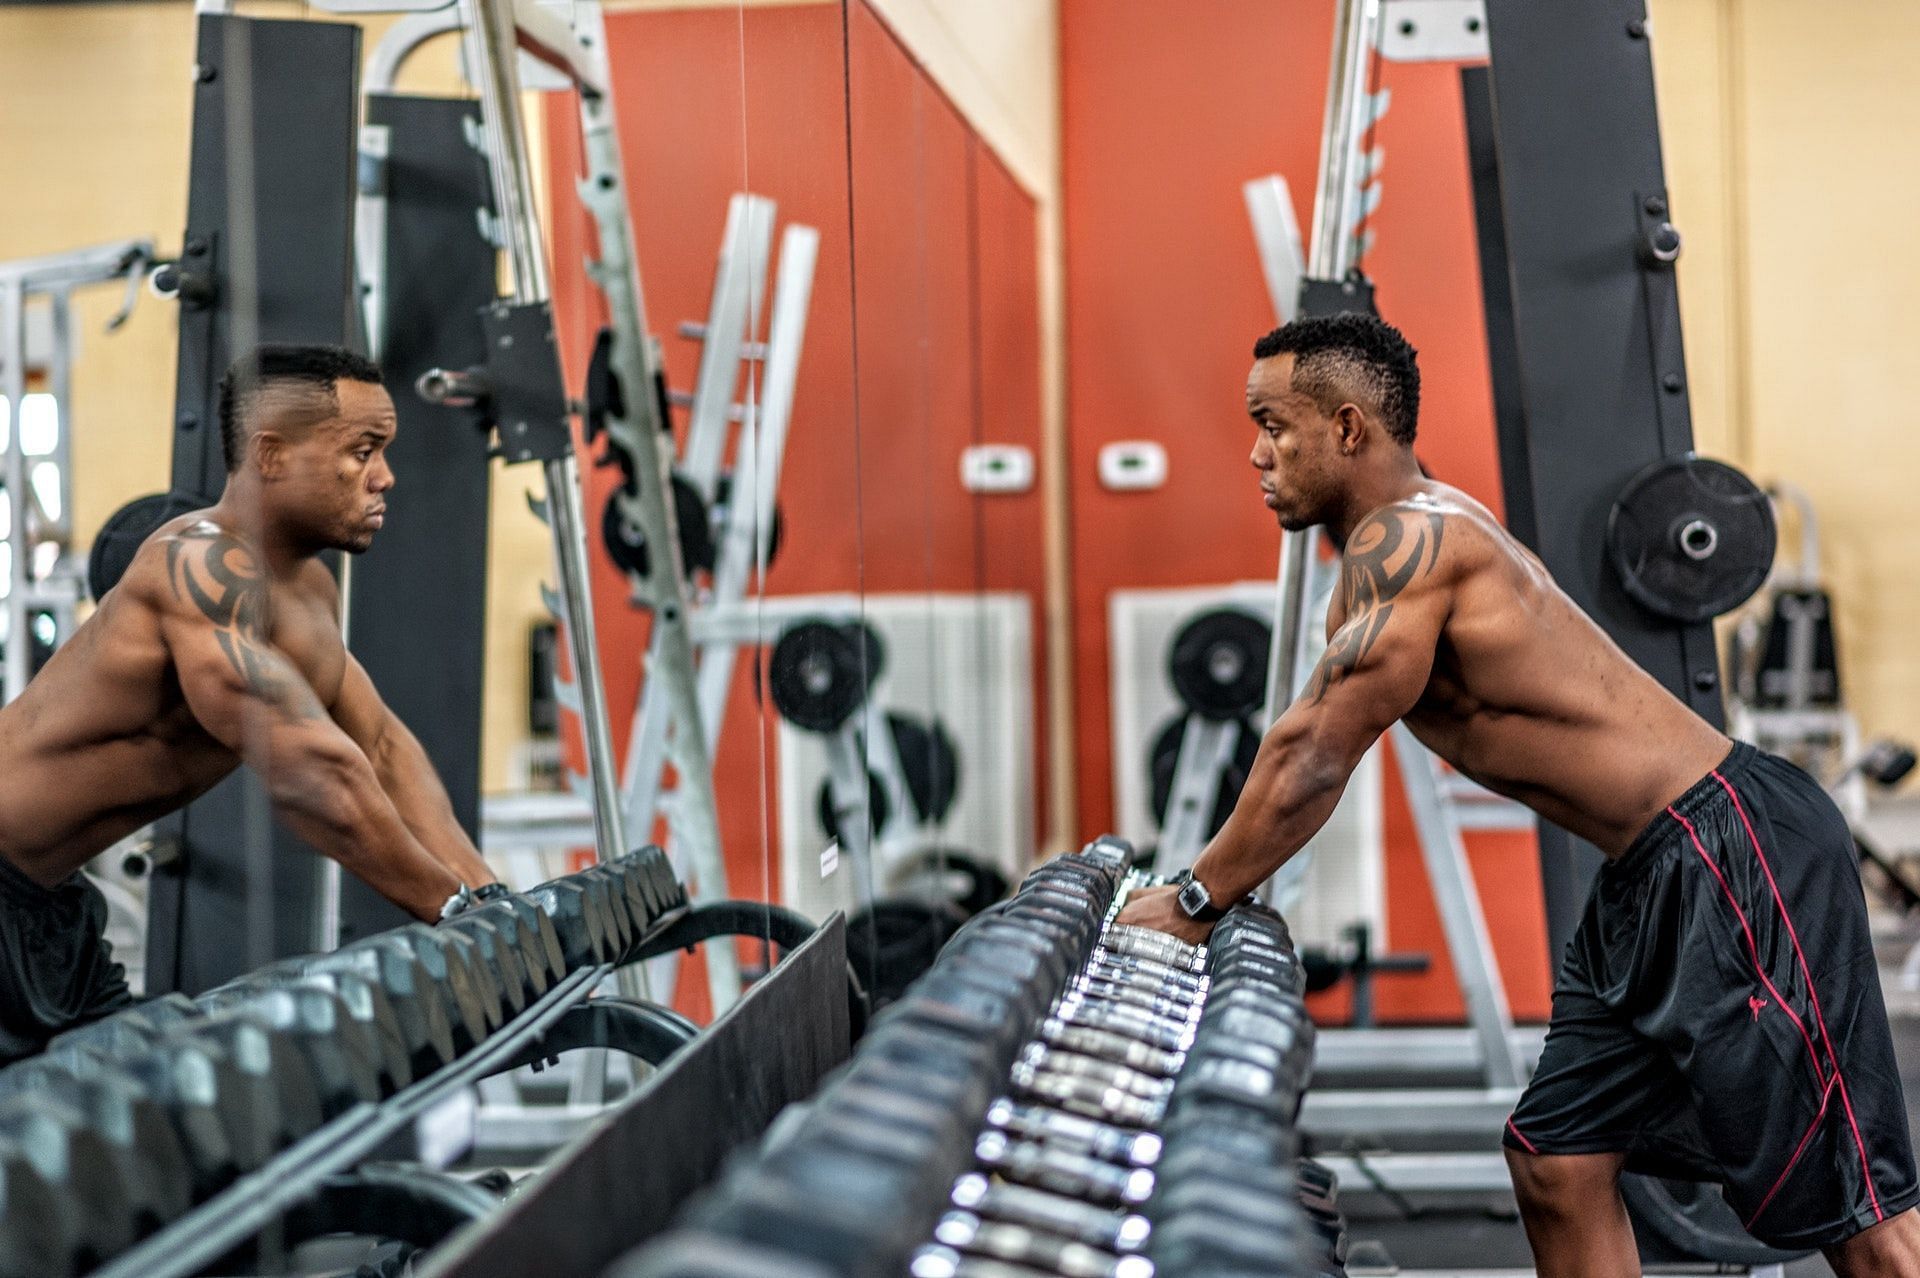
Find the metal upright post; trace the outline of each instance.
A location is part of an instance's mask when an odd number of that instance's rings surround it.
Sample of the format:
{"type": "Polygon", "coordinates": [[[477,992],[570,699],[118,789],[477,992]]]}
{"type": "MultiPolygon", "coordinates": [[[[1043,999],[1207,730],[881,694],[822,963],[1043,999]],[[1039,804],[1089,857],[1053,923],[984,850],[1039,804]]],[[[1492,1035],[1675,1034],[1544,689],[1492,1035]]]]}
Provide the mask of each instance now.
{"type": "MultiPolygon", "coordinates": [[[[545,303],[550,299],[549,280],[536,220],[530,162],[525,145],[516,62],[517,44],[512,7],[497,0],[466,0],[466,31],[471,66],[479,88],[496,208],[513,272],[513,298],[520,303],[545,303]]],[[[581,728],[588,761],[597,849],[602,858],[627,851],[622,830],[617,778],[594,625],[577,457],[570,448],[562,456],[544,460],[548,518],[554,539],[570,652],[579,687],[581,728]]]]}
{"type": "MultiPolygon", "coordinates": [[[[1379,0],[1338,0],[1322,146],[1307,267],[1309,279],[1341,280],[1356,263],[1361,212],[1361,142],[1373,119],[1366,87],[1369,53],[1377,42],[1380,20],[1379,0]]],[[[1320,535],[1317,529],[1284,533],[1278,576],[1278,597],[1269,666],[1266,722],[1271,723],[1286,709],[1302,679],[1299,665],[1304,627],[1312,622],[1307,603],[1310,570],[1319,554],[1320,535]]]]}
{"type": "Polygon", "coordinates": [[[5,360],[0,389],[7,401],[8,429],[4,459],[4,487],[8,502],[6,541],[9,551],[4,680],[4,696],[0,696],[0,703],[9,703],[22,695],[31,671],[31,644],[28,629],[28,579],[31,555],[27,516],[26,466],[21,427],[26,384],[25,288],[23,279],[0,279],[0,360],[5,360]]]}
{"type": "MultiPolygon", "coordinates": [[[[713,597],[724,605],[743,598],[754,574],[764,574],[771,547],[777,481],[782,468],[818,252],[819,233],[811,227],[789,226],[782,236],[779,269],[773,297],[758,404],[746,414],[737,445],[727,525],[716,554],[713,597]]],[[[735,668],[736,647],[716,644],[703,650],[699,693],[703,721],[711,738],[718,732],[735,668]]]]}

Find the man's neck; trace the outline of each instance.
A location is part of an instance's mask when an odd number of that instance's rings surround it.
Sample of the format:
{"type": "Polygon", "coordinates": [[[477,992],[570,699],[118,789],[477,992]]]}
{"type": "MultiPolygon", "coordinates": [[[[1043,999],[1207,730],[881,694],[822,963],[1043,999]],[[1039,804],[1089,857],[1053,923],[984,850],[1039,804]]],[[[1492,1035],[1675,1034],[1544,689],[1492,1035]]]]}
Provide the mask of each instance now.
{"type": "Polygon", "coordinates": [[[1368,515],[1392,503],[1405,500],[1427,490],[1428,482],[1410,453],[1405,453],[1403,464],[1382,467],[1379,473],[1354,486],[1342,512],[1327,524],[1329,538],[1336,547],[1344,548],[1353,531],[1368,515]]]}
{"type": "Polygon", "coordinates": [[[212,512],[218,522],[242,538],[263,561],[270,576],[277,580],[290,579],[300,571],[315,552],[299,544],[271,526],[263,514],[264,504],[256,486],[230,481],[212,512]]]}

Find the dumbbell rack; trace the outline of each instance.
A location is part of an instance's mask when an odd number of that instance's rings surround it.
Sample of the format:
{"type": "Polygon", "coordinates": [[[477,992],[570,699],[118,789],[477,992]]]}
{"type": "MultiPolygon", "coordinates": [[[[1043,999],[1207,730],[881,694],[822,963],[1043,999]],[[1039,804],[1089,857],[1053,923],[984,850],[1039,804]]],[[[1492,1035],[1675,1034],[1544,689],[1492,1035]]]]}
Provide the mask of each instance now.
{"type": "Polygon", "coordinates": [[[1345,1239],[1329,1175],[1298,1160],[1293,1122],[1311,1069],[1312,1031],[1300,1001],[1304,978],[1279,915],[1249,902],[1232,910],[1204,949],[1112,922],[1128,892],[1152,881],[1130,871],[1126,845],[1108,839],[1037,868],[1012,899],[983,913],[957,933],[931,971],[877,1021],[852,1060],[802,1115],[779,1123],[757,1159],[741,1163],[683,1216],[684,1227],[636,1253],[609,1278],[719,1278],[758,1273],[945,1278],[1109,1278],[1222,1273],[1342,1274],[1345,1239]]]}
{"type": "Polygon", "coordinates": [[[695,1036],[698,1027],[666,1009],[623,999],[588,997],[614,969],[655,952],[662,939],[684,936],[696,914],[659,849],[651,847],[462,914],[435,928],[415,923],[318,956],[281,961],[193,1000],[171,994],[61,1036],[43,1054],[0,1072],[0,1274],[54,1278],[96,1270],[106,1278],[159,1278],[196,1273],[258,1236],[278,1234],[282,1246],[369,1218],[367,1204],[401,1204],[402,1235],[419,1242],[425,1216],[449,1229],[498,1203],[486,1190],[430,1167],[362,1168],[363,1162],[409,1144],[441,1103],[484,1078],[581,1047],[611,1047],[656,1064],[695,1036]]]}

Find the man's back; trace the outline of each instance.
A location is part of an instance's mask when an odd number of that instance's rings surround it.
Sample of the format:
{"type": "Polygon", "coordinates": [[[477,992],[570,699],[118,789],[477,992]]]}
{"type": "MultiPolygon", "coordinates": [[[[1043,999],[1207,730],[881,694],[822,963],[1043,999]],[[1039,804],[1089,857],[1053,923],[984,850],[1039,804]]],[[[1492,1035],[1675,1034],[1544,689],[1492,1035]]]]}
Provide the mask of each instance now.
{"type": "Polygon", "coordinates": [[[1405,722],[1423,742],[1465,774],[1616,854],[1672,799],[1725,757],[1731,743],[1632,661],[1557,585],[1537,558],[1506,531],[1484,507],[1453,488],[1431,481],[1414,501],[1393,504],[1362,521],[1348,541],[1342,585],[1329,616],[1329,633],[1394,601],[1376,599],[1366,586],[1378,547],[1398,533],[1401,541],[1381,566],[1391,572],[1416,552],[1446,598],[1430,675],[1405,722]]]}

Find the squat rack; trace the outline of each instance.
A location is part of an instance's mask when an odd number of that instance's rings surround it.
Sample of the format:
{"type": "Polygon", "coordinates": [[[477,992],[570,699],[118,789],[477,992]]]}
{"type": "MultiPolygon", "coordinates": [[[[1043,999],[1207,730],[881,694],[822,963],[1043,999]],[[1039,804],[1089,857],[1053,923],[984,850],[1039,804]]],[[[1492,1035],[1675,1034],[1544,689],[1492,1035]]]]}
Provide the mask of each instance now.
{"type": "Polygon", "coordinates": [[[36,611],[54,614],[56,643],[70,633],[79,582],[72,570],[40,577],[32,560],[35,541],[52,541],[68,552],[72,542],[70,420],[73,339],[71,296],[76,289],[119,281],[127,283],[127,300],[108,328],[117,328],[130,311],[153,248],[149,240],[122,240],[46,256],[0,263],[0,395],[7,402],[8,426],[0,485],[9,496],[9,516],[3,539],[9,550],[4,681],[0,683],[0,705],[16,699],[32,675],[31,618],[36,611]],[[57,514],[46,510],[30,480],[23,430],[29,351],[27,308],[33,298],[47,298],[51,320],[46,365],[47,381],[57,409],[58,429],[52,459],[61,474],[57,514]]]}

